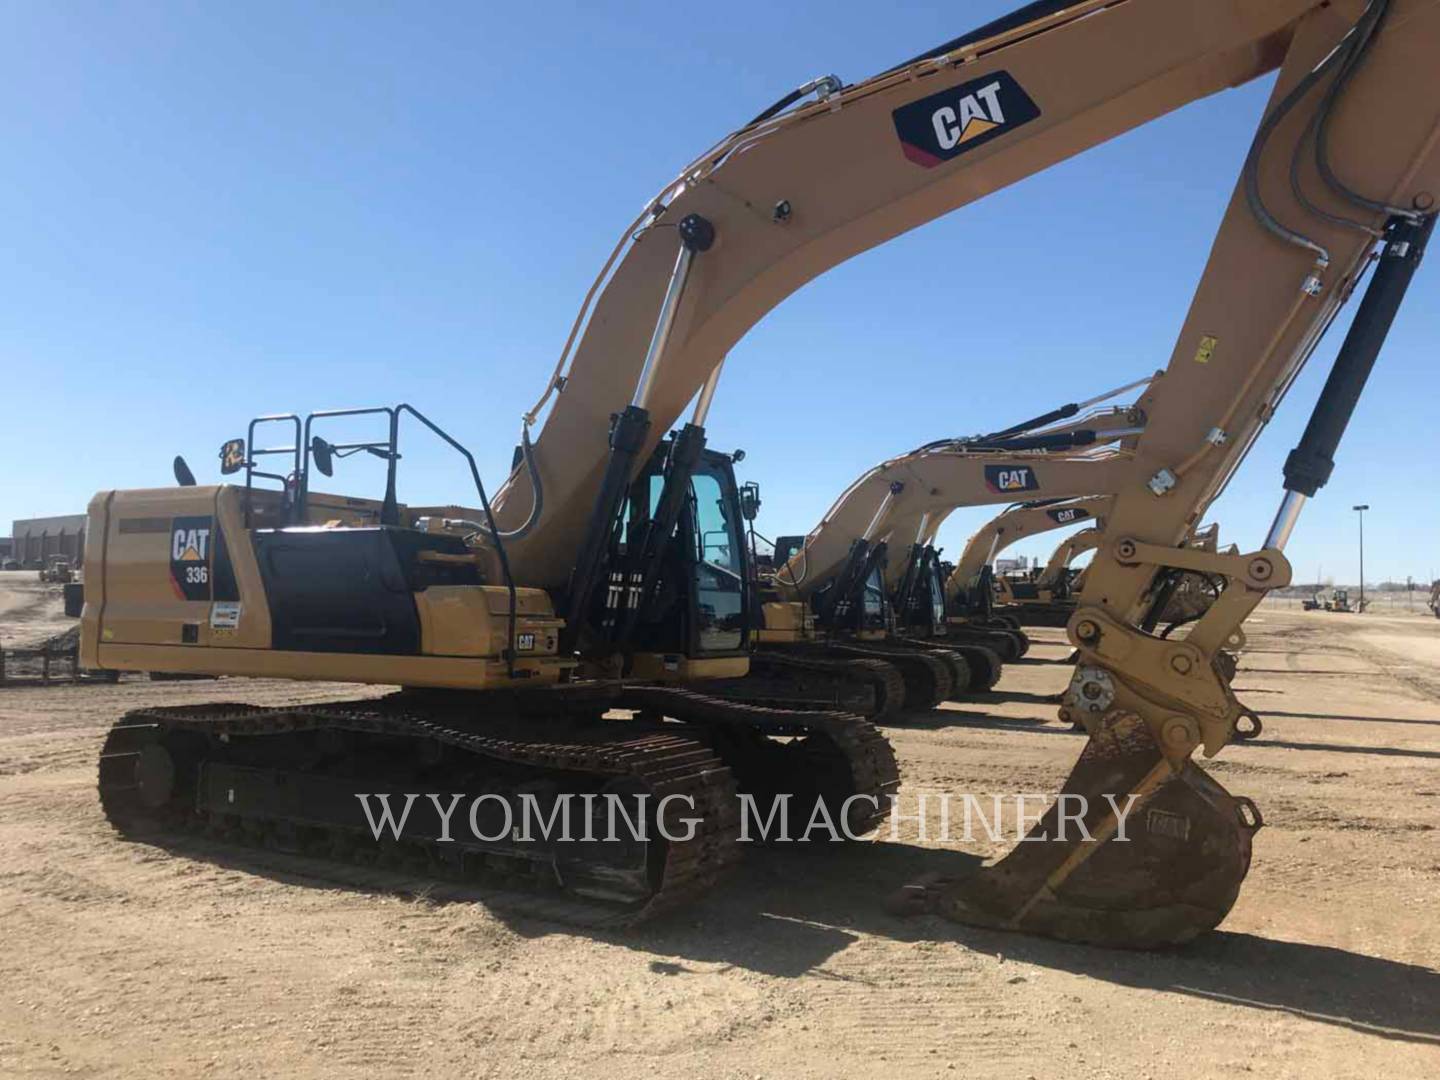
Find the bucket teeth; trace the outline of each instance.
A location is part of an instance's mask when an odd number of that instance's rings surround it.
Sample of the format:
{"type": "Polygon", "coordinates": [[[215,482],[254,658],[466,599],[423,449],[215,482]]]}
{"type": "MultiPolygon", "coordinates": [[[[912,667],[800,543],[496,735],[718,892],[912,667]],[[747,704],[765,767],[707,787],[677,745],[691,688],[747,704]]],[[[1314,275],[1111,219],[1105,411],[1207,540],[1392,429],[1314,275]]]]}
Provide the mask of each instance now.
{"type": "Polygon", "coordinates": [[[1219,924],[1232,908],[1250,863],[1251,839],[1260,822],[1248,800],[1235,798],[1192,761],[1176,770],[1165,761],[1144,722],[1132,714],[1123,714],[1103,724],[1091,738],[1054,804],[1018,845],[1002,859],[962,879],[914,885],[902,893],[901,909],[927,910],[964,923],[1114,947],[1153,948],[1182,943],[1219,924]]]}

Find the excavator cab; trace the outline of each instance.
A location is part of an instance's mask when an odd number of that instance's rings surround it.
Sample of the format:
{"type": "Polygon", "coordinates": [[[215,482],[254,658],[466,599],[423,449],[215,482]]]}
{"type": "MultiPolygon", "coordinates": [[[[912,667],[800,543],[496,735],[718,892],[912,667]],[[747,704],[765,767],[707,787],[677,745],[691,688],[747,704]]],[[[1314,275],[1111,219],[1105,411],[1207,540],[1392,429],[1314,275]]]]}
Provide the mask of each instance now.
{"type": "Polygon", "coordinates": [[[942,636],[947,632],[948,624],[944,586],[937,554],[933,548],[928,550],[922,564],[922,574],[916,604],[920,611],[928,615],[929,625],[928,634],[942,636]]]}
{"type": "Polygon", "coordinates": [[[896,620],[901,631],[928,638],[945,636],[948,630],[944,583],[940,568],[939,553],[932,545],[912,545],[901,586],[895,594],[894,603],[896,620]]]}
{"type": "Polygon", "coordinates": [[[589,616],[593,633],[582,637],[582,653],[617,645],[628,657],[629,674],[653,678],[699,675],[696,664],[715,659],[744,660],[748,652],[752,604],[751,577],[740,494],[729,455],[705,449],[691,469],[673,530],[662,547],[658,579],[646,593],[641,565],[647,538],[663,507],[667,464],[674,440],[663,441],[631,486],[609,539],[601,573],[607,587],[594,590],[589,616]]]}
{"type": "Polygon", "coordinates": [[[818,628],[825,632],[853,633],[862,640],[871,637],[884,636],[890,628],[891,614],[883,579],[886,555],[884,542],[872,546],[858,540],[852,548],[849,562],[833,581],[813,595],[811,602],[818,628]]]}

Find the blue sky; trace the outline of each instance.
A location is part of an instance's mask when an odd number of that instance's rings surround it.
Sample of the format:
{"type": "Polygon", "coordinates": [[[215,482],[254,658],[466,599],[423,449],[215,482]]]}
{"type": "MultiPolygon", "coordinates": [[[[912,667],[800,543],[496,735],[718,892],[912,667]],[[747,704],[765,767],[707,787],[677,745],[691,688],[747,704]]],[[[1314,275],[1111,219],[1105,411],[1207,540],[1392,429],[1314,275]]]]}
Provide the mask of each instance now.
{"type": "MultiPolygon", "coordinates": [[[[0,213],[5,241],[0,288],[0,519],[79,511],[96,489],[167,484],[171,456],[186,453],[203,481],[214,477],[214,448],[253,414],[411,401],[473,448],[492,487],[504,479],[522,413],[540,392],[588,282],[636,209],[696,151],[816,73],[858,80],[1004,12],[1013,2],[873,5],[836,0],[685,6],[669,4],[7,3],[0,53],[0,213]]],[[[747,449],[741,477],[762,482],[766,534],[806,531],[851,478],[880,459],[935,438],[992,428],[1164,366],[1263,102],[1269,80],[1194,105],[845,264],[786,301],[733,350],[709,424],[712,445],[747,449]]],[[[1440,507],[1434,495],[1439,322],[1435,259],[1422,268],[1350,431],[1332,481],[1307,510],[1289,552],[1298,577],[1355,578],[1355,502],[1367,502],[1367,578],[1440,573],[1440,507]]],[[[1344,327],[1337,326],[1215,512],[1228,539],[1258,547],[1281,492],[1280,465],[1303,425],[1344,327]]],[[[465,497],[459,461],[415,447],[402,467],[402,498],[415,503],[465,497]]],[[[941,537],[953,554],[985,514],[958,513],[941,537]]],[[[378,493],[373,476],[356,466],[344,486],[378,493]]],[[[1044,555],[1052,545],[1036,541],[1015,550],[1044,555]]]]}

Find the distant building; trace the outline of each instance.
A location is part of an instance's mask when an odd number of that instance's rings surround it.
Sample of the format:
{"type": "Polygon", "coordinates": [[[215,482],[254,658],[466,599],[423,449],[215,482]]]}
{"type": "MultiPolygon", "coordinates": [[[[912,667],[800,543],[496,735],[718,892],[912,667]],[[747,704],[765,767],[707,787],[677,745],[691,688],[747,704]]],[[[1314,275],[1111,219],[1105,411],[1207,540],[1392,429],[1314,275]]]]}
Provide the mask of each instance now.
{"type": "Polygon", "coordinates": [[[11,557],[20,561],[25,568],[37,569],[43,566],[47,557],[54,554],[66,554],[77,567],[83,564],[85,542],[86,514],[15,520],[13,524],[11,557]]]}
{"type": "Polygon", "coordinates": [[[13,540],[9,537],[0,537],[0,559],[9,559],[13,550],[13,540]]]}

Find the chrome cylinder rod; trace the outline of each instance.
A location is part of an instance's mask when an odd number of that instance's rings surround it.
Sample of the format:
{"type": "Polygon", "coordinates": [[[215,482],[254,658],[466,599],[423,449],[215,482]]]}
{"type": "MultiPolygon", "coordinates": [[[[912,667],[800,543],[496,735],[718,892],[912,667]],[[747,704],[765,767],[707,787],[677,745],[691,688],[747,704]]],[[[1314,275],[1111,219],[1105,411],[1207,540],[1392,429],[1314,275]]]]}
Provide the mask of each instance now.
{"type": "Polygon", "coordinates": [[[884,498],[874,514],[861,539],[867,542],[872,541],[886,517],[896,497],[903,488],[903,484],[897,482],[891,484],[884,498]]]}
{"type": "Polygon", "coordinates": [[[697,399],[691,422],[694,426],[701,427],[705,426],[708,415],[725,361],[722,358],[705,382],[697,399]]]}
{"type": "Polygon", "coordinates": [[[1001,537],[998,531],[993,538],[992,543],[986,557],[985,561],[986,565],[992,564],[995,558],[1001,537]]]}
{"type": "Polygon", "coordinates": [[[1301,510],[1307,500],[1307,495],[1293,491],[1287,491],[1266,538],[1264,546],[1271,549],[1284,550],[1296,525],[1301,510]]]}
{"type": "Polygon", "coordinates": [[[631,404],[640,408],[646,408],[660,360],[664,353],[685,288],[693,260],[693,251],[682,245],[679,251],[662,304],[660,314],[644,362],[631,404]]]}
{"type": "Polygon", "coordinates": [[[714,241],[715,231],[709,221],[699,215],[690,214],[679,223],[678,231],[681,242],[652,337],[631,403],[636,408],[646,408],[666,349],[691,271],[695,254],[708,250],[714,241]]]}

